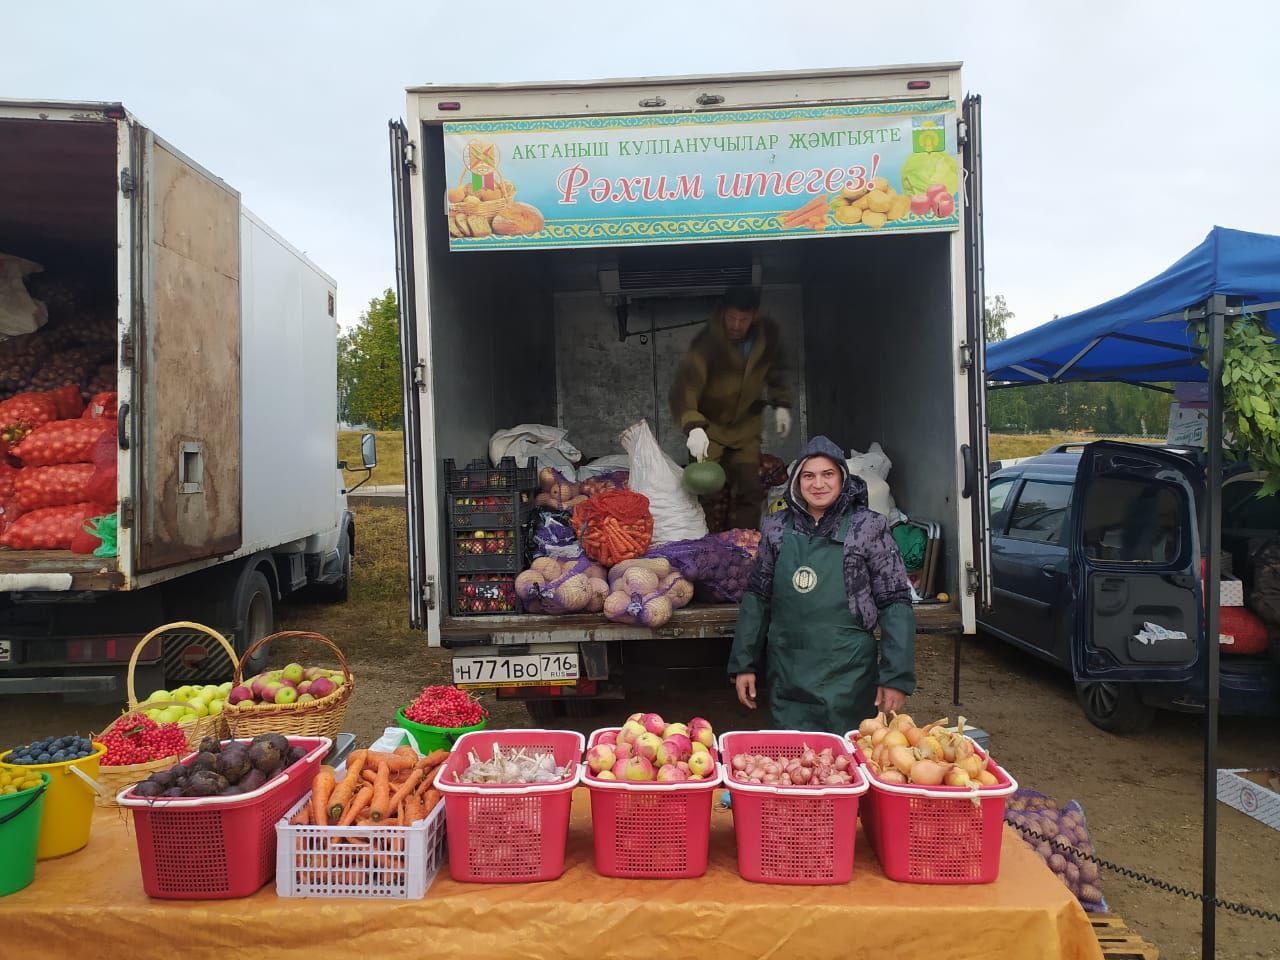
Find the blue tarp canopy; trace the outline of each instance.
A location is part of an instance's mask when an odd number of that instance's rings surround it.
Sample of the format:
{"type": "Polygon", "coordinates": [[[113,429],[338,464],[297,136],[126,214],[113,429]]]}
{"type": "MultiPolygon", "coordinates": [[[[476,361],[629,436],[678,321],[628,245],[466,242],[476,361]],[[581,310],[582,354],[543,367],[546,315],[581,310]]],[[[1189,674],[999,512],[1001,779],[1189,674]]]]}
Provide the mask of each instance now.
{"type": "Polygon", "coordinates": [[[1213,294],[1222,294],[1260,310],[1280,308],[1280,237],[1215,227],[1204,241],[1159,275],[1115,299],[1066,317],[1062,317],[1007,340],[987,347],[987,373],[988,381],[1024,384],[1075,381],[1122,381],[1136,383],[1203,381],[1207,378],[1190,320],[1203,316],[1197,312],[1213,294]]]}

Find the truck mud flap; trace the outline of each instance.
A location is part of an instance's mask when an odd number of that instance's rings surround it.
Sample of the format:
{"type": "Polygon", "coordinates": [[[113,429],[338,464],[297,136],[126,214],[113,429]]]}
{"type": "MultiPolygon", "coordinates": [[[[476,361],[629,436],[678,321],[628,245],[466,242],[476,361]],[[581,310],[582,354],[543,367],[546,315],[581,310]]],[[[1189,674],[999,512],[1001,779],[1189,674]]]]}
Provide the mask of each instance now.
{"type": "Polygon", "coordinates": [[[230,656],[222,646],[204,634],[179,630],[166,633],[162,639],[162,660],[166,685],[171,686],[219,683],[232,679],[235,667],[230,656]]]}

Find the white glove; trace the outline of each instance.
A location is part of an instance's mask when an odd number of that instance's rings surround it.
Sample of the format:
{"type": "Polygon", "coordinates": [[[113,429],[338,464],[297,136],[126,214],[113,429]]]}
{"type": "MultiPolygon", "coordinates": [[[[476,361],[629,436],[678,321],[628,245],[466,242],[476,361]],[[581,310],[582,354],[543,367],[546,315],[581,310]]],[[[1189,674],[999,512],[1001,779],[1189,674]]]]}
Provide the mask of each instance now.
{"type": "Polygon", "coordinates": [[[691,457],[696,461],[702,461],[708,454],[710,441],[706,431],[699,427],[691,430],[688,436],[686,445],[691,457]]]}
{"type": "Polygon", "coordinates": [[[775,416],[777,433],[781,438],[785,438],[789,435],[792,425],[792,418],[790,410],[786,408],[775,408],[775,416]]]}

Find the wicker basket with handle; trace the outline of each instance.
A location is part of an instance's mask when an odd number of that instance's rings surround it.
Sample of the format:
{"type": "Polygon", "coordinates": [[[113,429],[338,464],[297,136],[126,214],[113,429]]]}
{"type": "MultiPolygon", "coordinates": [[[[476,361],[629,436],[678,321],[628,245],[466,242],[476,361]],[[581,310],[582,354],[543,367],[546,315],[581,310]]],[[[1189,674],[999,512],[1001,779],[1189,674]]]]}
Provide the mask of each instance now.
{"type": "Polygon", "coordinates": [[[340,665],[345,680],[334,692],[323,698],[307,702],[284,704],[267,704],[248,701],[226,705],[222,713],[234,738],[252,737],[264,733],[279,733],[286,736],[319,736],[333,739],[340,731],[347,707],[354,690],[354,679],[347,662],[339,648],[324,635],[307,631],[284,631],[260,639],[246,650],[236,666],[234,682],[237,687],[244,682],[243,667],[259,648],[274,641],[297,638],[320,641],[332,650],[340,665]]]}
{"type": "MultiPolygon", "coordinates": [[[[156,702],[140,704],[136,696],[135,679],[135,669],[142,651],[150,641],[167,632],[179,630],[202,633],[221,644],[234,664],[237,660],[235,650],[228,640],[215,630],[204,625],[188,621],[177,621],[156,628],[140,639],[131,656],[126,677],[128,701],[128,712],[142,712],[160,704],[156,702]]],[[[222,714],[203,717],[187,717],[177,723],[186,736],[190,748],[194,751],[205,737],[225,738],[227,727],[222,714]]],[[[188,704],[175,701],[164,705],[190,706],[188,704]]]]}

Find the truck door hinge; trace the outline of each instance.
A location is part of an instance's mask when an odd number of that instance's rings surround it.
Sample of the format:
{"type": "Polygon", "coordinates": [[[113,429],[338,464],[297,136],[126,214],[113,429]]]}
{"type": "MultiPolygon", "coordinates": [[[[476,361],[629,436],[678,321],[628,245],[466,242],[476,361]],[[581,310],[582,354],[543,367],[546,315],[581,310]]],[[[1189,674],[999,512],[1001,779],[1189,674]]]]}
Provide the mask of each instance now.
{"type": "Polygon", "coordinates": [[[427,575],[423,584],[422,591],[422,599],[425,607],[430,610],[436,609],[436,591],[437,583],[435,575],[427,575]]]}
{"type": "Polygon", "coordinates": [[[134,523],[135,513],[134,503],[131,498],[122,498],[119,503],[118,516],[118,523],[119,527],[127,529],[132,527],[134,523]]]}
{"type": "Polygon", "coordinates": [[[121,336],[120,353],[121,361],[122,365],[132,367],[135,361],[135,354],[134,339],[131,332],[126,332],[121,336]]]}
{"type": "Polygon", "coordinates": [[[119,189],[123,196],[127,197],[131,197],[137,188],[137,183],[136,178],[128,168],[124,168],[120,171],[119,180],[119,189]]]}
{"type": "Polygon", "coordinates": [[[966,373],[974,366],[974,348],[972,342],[963,342],[959,348],[959,357],[960,369],[966,373]]]}
{"type": "Polygon", "coordinates": [[[978,569],[971,563],[966,565],[965,571],[966,575],[966,591],[968,595],[978,595],[980,588],[980,578],[978,569]]]}
{"type": "Polygon", "coordinates": [[[403,149],[403,161],[405,168],[412,173],[417,171],[416,154],[416,143],[412,141],[405,141],[403,149]]]}
{"type": "Polygon", "coordinates": [[[413,376],[413,384],[421,390],[425,390],[427,386],[427,381],[426,364],[425,360],[420,360],[414,365],[413,376]]]}
{"type": "Polygon", "coordinates": [[[968,125],[964,119],[957,119],[957,143],[962,148],[968,145],[969,136],[968,125]]]}

